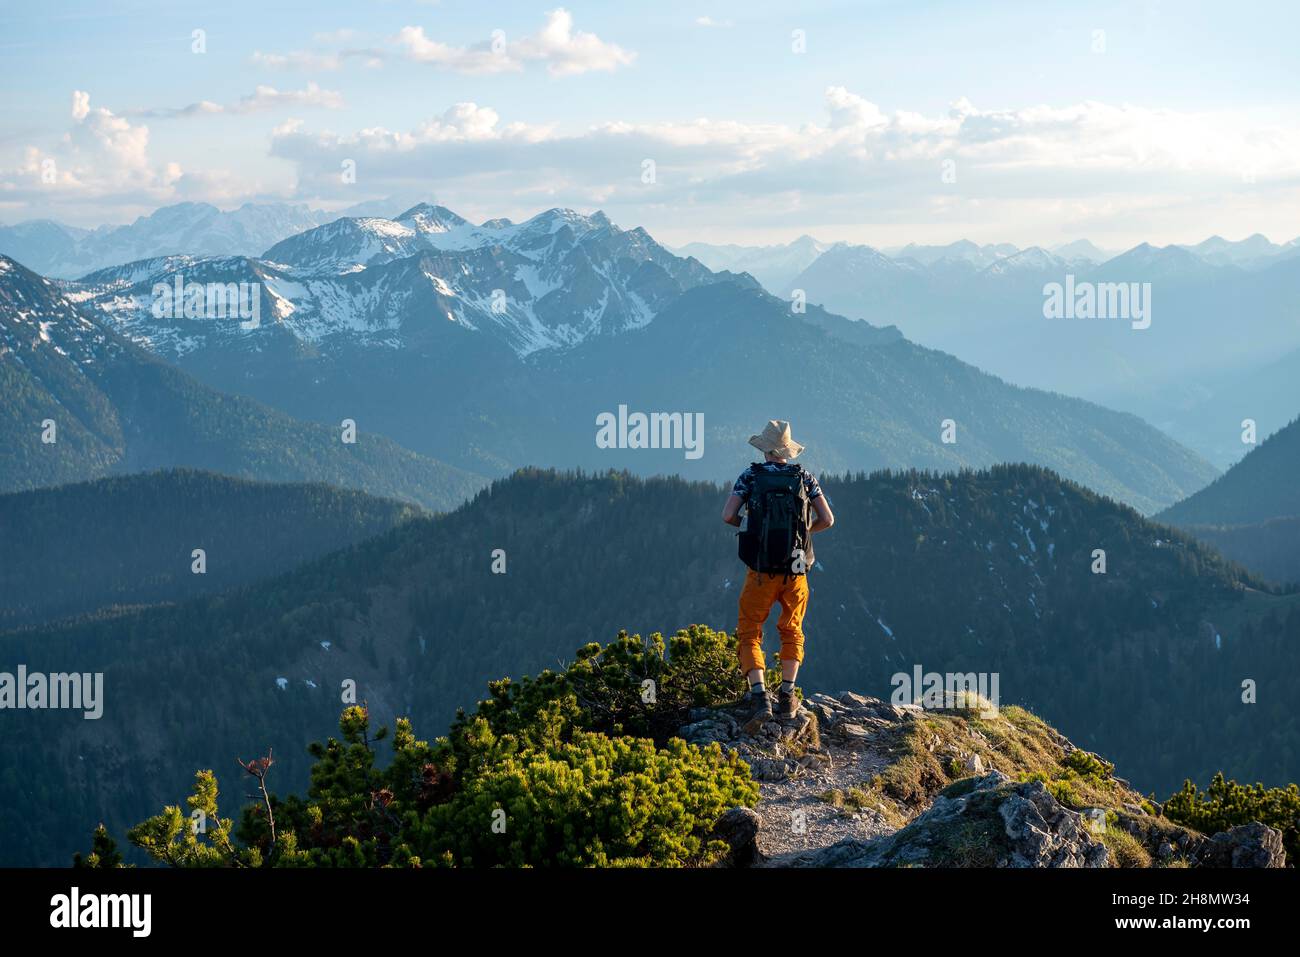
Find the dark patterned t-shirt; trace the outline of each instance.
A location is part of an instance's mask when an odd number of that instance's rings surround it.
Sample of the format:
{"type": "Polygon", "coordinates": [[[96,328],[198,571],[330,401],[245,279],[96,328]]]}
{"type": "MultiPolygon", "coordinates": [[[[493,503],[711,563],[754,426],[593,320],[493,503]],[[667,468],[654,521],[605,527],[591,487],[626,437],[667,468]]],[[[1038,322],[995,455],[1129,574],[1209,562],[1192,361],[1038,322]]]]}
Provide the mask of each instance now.
{"type": "MultiPolygon", "coordinates": [[[[732,494],[737,495],[742,501],[747,502],[752,490],[755,469],[775,473],[792,473],[801,467],[790,463],[786,464],[767,462],[751,464],[745,471],[740,474],[733,487],[732,494]]],[[[805,490],[809,500],[814,500],[822,496],[823,492],[816,477],[806,470],[802,473],[805,490]]]]}

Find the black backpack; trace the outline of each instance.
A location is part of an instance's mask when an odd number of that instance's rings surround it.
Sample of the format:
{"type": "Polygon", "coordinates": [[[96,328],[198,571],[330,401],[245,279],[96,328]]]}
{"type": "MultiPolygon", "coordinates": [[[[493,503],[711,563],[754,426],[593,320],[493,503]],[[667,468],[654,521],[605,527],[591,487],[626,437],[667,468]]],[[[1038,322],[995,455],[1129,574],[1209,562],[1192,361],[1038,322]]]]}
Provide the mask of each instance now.
{"type": "Polygon", "coordinates": [[[738,535],[740,560],[756,572],[789,575],[804,574],[814,561],[810,530],[812,507],[804,482],[804,470],[798,464],[790,471],[769,471],[756,463],[750,467],[753,479],[747,503],[746,525],[738,535]]]}

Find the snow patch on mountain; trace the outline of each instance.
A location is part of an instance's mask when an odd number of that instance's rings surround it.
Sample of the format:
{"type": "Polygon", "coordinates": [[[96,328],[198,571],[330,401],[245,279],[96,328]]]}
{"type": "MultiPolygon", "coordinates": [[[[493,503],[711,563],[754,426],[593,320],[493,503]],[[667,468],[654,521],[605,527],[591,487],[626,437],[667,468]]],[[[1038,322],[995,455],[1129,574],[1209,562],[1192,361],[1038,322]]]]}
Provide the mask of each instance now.
{"type": "Polygon", "coordinates": [[[261,259],[178,256],[157,258],[91,274],[81,283],[65,283],[71,297],[98,309],[128,336],[157,352],[174,356],[205,344],[230,344],[238,337],[287,333],[306,343],[338,345],[348,342],[396,349],[433,318],[500,339],[519,355],[574,346],[591,337],[645,327],[666,304],[686,289],[717,278],[696,261],[673,256],[640,228],[622,231],[599,212],[589,216],[565,209],[548,210],[518,225],[504,220],[478,227],[444,208],[425,204],[409,209],[394,221],[375,217],[343,218],[302,232],[272,246],[261,259]],[[261,329],[248,330],[235,323],[155,320],[149,309],[155,284],[174,282],[179,274],[185,282],[258,282],[263,296],[261,329]]]}

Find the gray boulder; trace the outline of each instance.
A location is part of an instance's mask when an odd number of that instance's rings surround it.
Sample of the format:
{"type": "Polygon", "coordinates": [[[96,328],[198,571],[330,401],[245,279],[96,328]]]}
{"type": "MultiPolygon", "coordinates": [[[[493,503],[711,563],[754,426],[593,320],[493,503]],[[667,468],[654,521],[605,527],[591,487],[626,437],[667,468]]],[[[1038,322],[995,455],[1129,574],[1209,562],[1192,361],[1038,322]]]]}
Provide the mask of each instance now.
{"type": "Polygon", "coordinates": [[[1259,822],[1252,822],[1217,834],[1205,841],[1196,853],[1196,864],[1201,867],[1228,868],[1281,868],[1286,866],[1286,856],[1280,832],[1259,822]]]}
{"type": "Polygon", "coordinates": [[[761,819],[754,810],[744,807],[733,807],[722,815],[713,828],[713,836],[727,844],[730,850],[726,860],[721,862],[718,866],[746,867],[752,865],[758,859],[757,840],[761,825],[761,819]]]}

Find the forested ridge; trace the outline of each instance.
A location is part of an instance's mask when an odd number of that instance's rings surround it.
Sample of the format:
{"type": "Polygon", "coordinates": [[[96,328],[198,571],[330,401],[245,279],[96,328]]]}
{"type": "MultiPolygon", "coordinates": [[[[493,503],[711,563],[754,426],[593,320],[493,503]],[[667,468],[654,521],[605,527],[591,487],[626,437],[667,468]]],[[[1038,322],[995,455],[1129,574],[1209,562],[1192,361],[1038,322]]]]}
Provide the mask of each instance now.
{"type": "Polygon", "coordinates": [[[0,566],[0,631],[116,606],[149,605],[216,593],[294,568],[313,558],[371,537],[424,512],[416,506],[324,484],[272,484],[192,470],[180,469],[106,478],[52,488],[0,495],[0,518],[5,554],[0,566]]]}
{"type": "Polygon", "coordinates": [[[1300,472],[1300,418],[1270,436],[1208,486],[1156,516],[1182,528],[1272,581],[1291,584],[1300,583],[1300,485],[1295,478],[1300,472]]]}
{"type": "MultiPolygon", "coordinates": [[[[342,681],[351,679],[377,722],[407,714],[422,727],[444,727],[458,707],[474,705],[489,680],[553,667],[589,641],[608,641],[620,629],[647,634],[697,622],[731,630],[741,573],[732,531],[718,520],[726,489],[708,483],[525,470],[484,490],[458,512],[419,519],[272,580],[169,608],[6,636],[6,659],[44,670],[105,671],[107,706],[99,722],[64,713],[18,713],[11,760],[0,775],[1,832],[18,837],[7,856],[19,861],[66,860],[71,823],[104,820],[119,827],[175,797],[198,767],[224,768],[274,743],[282,788],[299,788],[307,781],[306,742],[322,739],[337,722],[342,681]]],[[[1028,706],[1077,742],[1116,759],[1142,791],[1172,792],[1187,776],[1204,785],[1218,769],[1234,778],[1280,784],[1297,777],[1296,677],[1286,664],[1300,634],[1297,604],[1197,542],[1038,467],[1004,466],[944,476],[914,472],[822,477],[838,516],[835,528],[818,539],[802,684],[809,690],[854,688],[888,698],[892,673],[912,671],[999,672],[1002,701],[1028,706]],[[1257,682],[1258,704],[1242,704],[1244,679],[1257,682]],[[1094,574],[1097,549],[1105,550],[1106,573],[1094,574]]]]}
{"type": "Polygon", "coordinates": [[[1156,518],[1178,525],[1236,525],[1260,523],[1274,518],[1300,516],[1300,484],[1295,480],[1300,468],[1300,418],[1296,418],[1253,448],[1236,464],[1202,489],[1160,513],[1156,518]]]}

